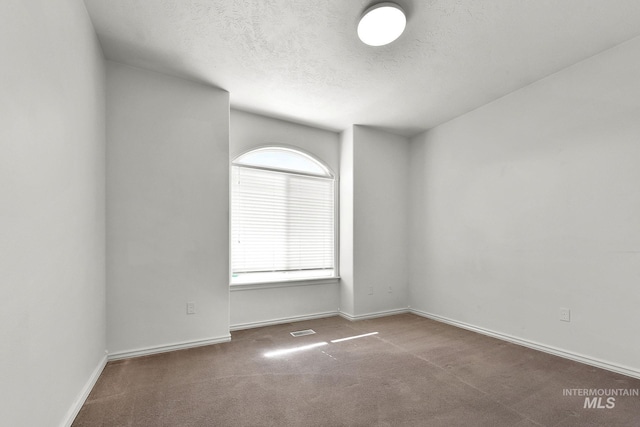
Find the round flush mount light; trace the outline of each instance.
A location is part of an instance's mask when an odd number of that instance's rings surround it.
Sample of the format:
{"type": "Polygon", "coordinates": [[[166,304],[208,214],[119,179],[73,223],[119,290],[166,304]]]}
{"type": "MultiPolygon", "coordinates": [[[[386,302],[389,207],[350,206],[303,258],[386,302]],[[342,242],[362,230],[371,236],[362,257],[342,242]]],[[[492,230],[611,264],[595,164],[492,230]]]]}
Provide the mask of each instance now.
{"type": "Polygon", "coordinates": [[[406,17],[403,10],[397,4],[389,2],[382,2],[374,5],[368,8],[362,16],[358,25],[357,32],[360,39],[363,43],[372,46],[382,46],[390,43],[397,39],[403,32],[406,26],[406,17]]]}

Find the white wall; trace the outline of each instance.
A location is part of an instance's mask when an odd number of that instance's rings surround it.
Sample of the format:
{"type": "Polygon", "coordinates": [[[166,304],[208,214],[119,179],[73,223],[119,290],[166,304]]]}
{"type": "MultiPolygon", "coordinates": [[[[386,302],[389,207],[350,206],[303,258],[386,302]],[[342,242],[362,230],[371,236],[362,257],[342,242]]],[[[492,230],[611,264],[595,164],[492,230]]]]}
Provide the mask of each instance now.
{"type": "Polygon", "coordinates": [[[640,180],[640,119],[640,38],[636,38],[414,138],[411,145],[411,284],[412,306],[420,310],[632,369],[640,374],[640,346],[637,342],[640,307],[640,192],[637,187],[640,180]],[[559,322],[559,307],[571,308],[571,323],[559,322]]]}
{"type": "MultiPolygon", "coordinates": [[[[339,287],[337,281],[323,281],[323,284],[277,287],[265,287],[254,289],[231,289],[231,326],[238,328],[281,321],[285,319],[292,319],[336,313],[339,305],[339,287]]],[[[257,147],[270,144],[286,145],[301,149],[313,155],[328,165],[337,176],[339,169],[339,137],[336,133],[237,110],[231,110],[230,145],[230,160],[245,152],[257,147]]]]}
{"type": "Polygon", "coordinates": [[[105,301],[104,264],[105,229],[104,66],[102,54],[83,3],[79,0],[41,1],[5,0],[0,3],[0,339],[0,423],[9,426],[56,426],[68,421],[95,371],[103,366],[105,346],[105,301]]]}
{"type": "Polygon", "coordinates": [[[408,305],[408,216],[409,172],[409,142],[406,138],[365,126],[354,126],[353,133],[354,152],[353,223],[353,264],[355,315],[360,316],[392,310],[406,309],[408,305]]]}
{"type": "Polygon", "coordinates": [[[337,176],[339,169],[339,134],[329,131],[263,116],[239,110],[231,109],[230,144],[230,160],[248,151],[260,146],[273,144],[288,145],[299,148],[313,155],[328,165],[337,176]]]}
{"type": "Polygon", "coordinates": [[[340,133],[340,204],[339,208],[340,216],[340,279],[340,312],[351,317],[355,316],[355,299],[354,262],[354,154],[353,126],[340,133]]]}
{"type": "Polygon", "coordinates": [[[215,88],[107,61],[107,291],[108,347],[110,354],[183,342],[224,339],[229,333],[228,249],[229,245],[228,145],[229,93],[215,88]],[[196,315],[186,315],[186,302],[196,302],[196,315]]]}

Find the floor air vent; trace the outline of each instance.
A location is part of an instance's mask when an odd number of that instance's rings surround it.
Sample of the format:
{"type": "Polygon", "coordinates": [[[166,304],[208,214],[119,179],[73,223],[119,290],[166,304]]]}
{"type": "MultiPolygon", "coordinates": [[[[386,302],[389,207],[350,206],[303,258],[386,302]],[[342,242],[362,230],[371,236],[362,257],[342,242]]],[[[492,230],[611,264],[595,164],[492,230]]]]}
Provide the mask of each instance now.
{"type": "Polygon", "coordinates": [[[297,337],[315,334],[316,333],[315,331],[311,329],[309,329],[305,330],[292,332],[289,333],[294,337],[297,337]]]}

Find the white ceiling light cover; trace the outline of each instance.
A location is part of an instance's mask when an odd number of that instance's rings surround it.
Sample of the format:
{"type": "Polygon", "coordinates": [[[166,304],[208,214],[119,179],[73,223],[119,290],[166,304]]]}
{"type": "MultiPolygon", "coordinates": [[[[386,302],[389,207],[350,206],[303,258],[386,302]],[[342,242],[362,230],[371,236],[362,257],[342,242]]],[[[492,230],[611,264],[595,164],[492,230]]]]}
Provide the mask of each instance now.
{"type": "Polygon", "coordinates": [[[372,46],[380,46],[388,44],[397,39],[403,32],[406,26],[406,17],[403,10],[397,4],[389,2],[382,2],[374,5],[365,11],[358,25],[357,33],[360,39],[363,43],[372,46]]]}

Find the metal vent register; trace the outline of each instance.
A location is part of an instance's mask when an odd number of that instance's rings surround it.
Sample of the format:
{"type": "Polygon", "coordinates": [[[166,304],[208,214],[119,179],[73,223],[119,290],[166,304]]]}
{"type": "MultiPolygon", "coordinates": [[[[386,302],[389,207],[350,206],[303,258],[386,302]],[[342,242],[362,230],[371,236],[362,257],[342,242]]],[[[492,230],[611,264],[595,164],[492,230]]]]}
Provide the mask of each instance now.
{"type": "Polygon", "coordinates": [[[292,332],[289,333],[294,337],[297,337],[315,334],[316,333],[315,331],[311,329],[309,329],[305,330],[292,332]]]}

